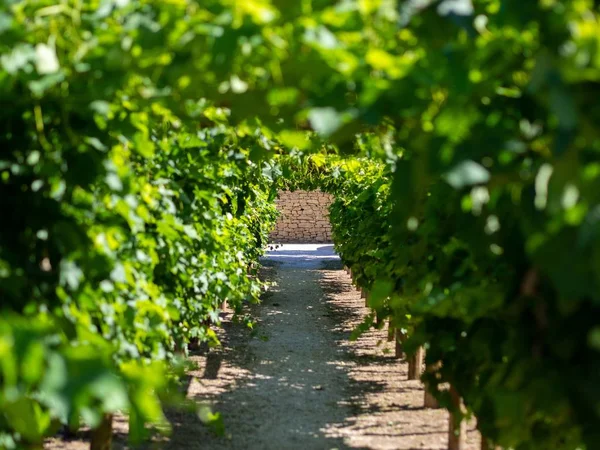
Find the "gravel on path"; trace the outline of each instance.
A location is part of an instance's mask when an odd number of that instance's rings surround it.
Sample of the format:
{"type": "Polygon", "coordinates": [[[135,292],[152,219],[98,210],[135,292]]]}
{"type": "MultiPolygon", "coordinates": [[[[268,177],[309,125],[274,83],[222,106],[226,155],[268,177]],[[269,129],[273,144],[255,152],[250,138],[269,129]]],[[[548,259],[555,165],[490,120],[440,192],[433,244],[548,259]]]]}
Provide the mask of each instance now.
{"type": "MultiPolygon", "coordinates": [[[[258,320],[258,336],[249,341],[238,332],[225,328],[219,375],[210,381],[200,377],[195,379],[188,393],[199,401],[207,401],[223,414],[227,437],[217,437],[206,431],[200,431],[197,439],[186,440],[187,445],[178,439],[168,448],[208,448],[217,450],[324,449],[414,449],[443,450],[447,448],[448,417],[446,411],[423,408],[423,388],[420,381],[407,381],[407,363],[393,358],[393,343],[388,343],[386,330],[370,330],[355,341],[349,341],[350,334],[369,312],[359,294],[352,285],[331,245],[285,245],[270,252],[263,263],[271,270],[274,283],[261,304],[253,312],[258,320]]],[[[479,435],[471,424],[466,450],[479,449],[479,435]]]]}

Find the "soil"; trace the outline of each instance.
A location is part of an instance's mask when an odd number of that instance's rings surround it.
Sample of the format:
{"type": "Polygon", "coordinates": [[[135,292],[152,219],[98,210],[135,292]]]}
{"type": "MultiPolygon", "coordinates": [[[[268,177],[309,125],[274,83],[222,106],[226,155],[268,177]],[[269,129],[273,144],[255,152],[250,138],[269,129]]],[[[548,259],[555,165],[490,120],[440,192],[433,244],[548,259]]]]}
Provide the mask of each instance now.
{"type": "MultiPolygon", "coordinates": [[[[349,336],[369,311],[329,245],[287,246],[271,252],[264,263],[264,276],[274,284],[264,295],[262,304],[250,309],[257,322],[253,330],[232,322],[232,311],[224,311],[223,326],[218,332],[223,345],[204,354],[190,356],[197,368],[189,373],[187,397],[200,405],[210,405],[212,410],[221,414],[225,429],[224,435],[220,436],[203,424],[196,414],[170,411],[168,416],[173,428],[170,437],[151,443],[146,447],[165,449],[263,450],[298,449],[416,449],[447,450],[448,414],[443,410],[423,408],[424,393],[421,381],[407,381],[407,362],[394,357],[393,343],[387,341],[387,330],[370,330],[353,342],[349,336]]],[[[51,439],[44,445],[47,450],[61,449],[74,450],[87,448],[84,432],[71,439],[51,439]]],[[[128,448],[126,441],[127,424],[123,417],[116,417],[114,448],[128,448]]],[[[472,423],[468,427],[466,450],[480,449],[479,436],[472,423]]]]}

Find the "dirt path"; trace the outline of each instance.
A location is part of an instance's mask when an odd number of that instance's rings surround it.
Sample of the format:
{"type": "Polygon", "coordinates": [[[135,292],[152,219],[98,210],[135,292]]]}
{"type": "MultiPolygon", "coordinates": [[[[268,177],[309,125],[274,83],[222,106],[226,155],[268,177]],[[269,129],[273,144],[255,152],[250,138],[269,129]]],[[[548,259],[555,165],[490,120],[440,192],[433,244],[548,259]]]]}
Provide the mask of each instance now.
{"type": "MultiPolygon", "coordinates": [[[[322,302],[322,292],[319,286],[319,273],[315,270],[321,261],[315,263],[300,259],[278,264],[274,287],[258,310],[259,324],[259,336],[249,342],[243,350],[244,356],[240,369],[245,370],[230,389],[219,397],[216,407],[224,416],[226,429],[231,439],[224,440],[205,435],[202,440],[210,449],[283,449],[334,448],[343,445],[327,428],[343,421],[350,413],[349,406],[342,403],[347,397],[348,376],[344,369],[344,351],[334,343],[329,325],[330,319],[327,306],[322,302]]],[[[194,391],[206,393],[206,387],[201,382],[190,387],[194,391]]]]}
{"type": "MultiPolygon", "coordinates": [[[[393,345],[386,342],[386,331],[372,330],[354,342],[349,341],[350,333],[368,311],[329,246],[287,246],[274,252],[266,262],[274,273],[274,286],[254,313],[258,319],[258,336],[248,341],[248,335],[226,323],[223,335],[223,348],[211,356],[195,358],[200,368],[187,393],[197,401],[210,403],[223,414],[227,437],[218,437],[199,426],[191,435],[185,426],[176,431],[168,448],[175,449],[313,449],[416,449],[443,450],[447,448],[447,414],[443,411],[423,408],[423,391],[420,381],[407,381],[407,363],[393,358],[393,345]],[[206,369],[218,365],[220,371],[206,369]]],[[[478,435],[470,427],[468,449],[479,448],[478,435]]]]}
{"type": "MultiPolygon", "coordinates": [[[[162,449],[269,450],[304,449],[414,449],[447,450],[447,412],[423,408],[423,391],[420,381],[407,381],[407,363],[393,358],[393,344],[386,342],[386,331],[371,330],[352,343],[349,334],[368,312],[330,246],[316,246],[287,246],[272,253],[265,262],[267,275],[276,283],[264,296],[263,303],[251,311],[258,323],[253,332],[231,322],[231,312],[226,312],[220,336],[223,346],[208,353],[190,357],[199,367],[190,373],[190,383],[187,389],[188,398],[200,404],[208,404],[223,415],[226,436],[219,436],[209,430],[193,414],[169,413],[174,430],[169,440],[151,445],[162,449]]],[[[468,435],[468,450],[479,449],[478,436],[471,425],[468,435]]],[[[63,448],[74,450],[82,447],[55,441],[48,449],[63,448]]],[[[126,448],[122,434],[115,439],[121,448],[126,448]]]]}

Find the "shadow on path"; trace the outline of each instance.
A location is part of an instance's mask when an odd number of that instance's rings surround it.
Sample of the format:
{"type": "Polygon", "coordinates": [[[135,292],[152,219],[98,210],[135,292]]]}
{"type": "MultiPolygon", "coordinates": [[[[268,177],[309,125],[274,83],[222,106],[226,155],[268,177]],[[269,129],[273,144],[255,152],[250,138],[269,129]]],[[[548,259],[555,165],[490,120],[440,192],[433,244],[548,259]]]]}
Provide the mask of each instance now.
{"type": "MultiPolygon", "coordinates": [[[[337,341],[345,338],[335,329],[338,325],[327,306],[325,295],[319,285],[320,273],[318,267],[325,261],[341,265],[331,246],[319,245],[305,251],[301,248],[286,248],[270,253],[266,260],[275,261],[276,273],[273,280],[276,284],[260,305],[252,311],[258,318],[258,326],[253,339],[248,340],[248,333],[229,323],[225,326],[222,338],[223,348],[197,359],[201,368],[190,385],[187,395],[200,403],[209,402],[223,415],[226,431],[226,437],[218,437],[198,426],[191,434],[188,422],[181,417],[173,417],[175,430],[167,448],[254,449],[316,449],[347,448],[343,438],[336,430],[353,417],[353,395],[348,372],[352,364],[349,353],[337,345],[337,341]]],[[[383,388],[377,383],[365,383],[365,391],[376,392],[383,388]]]]}
{"type": "MultiPolygon", "coordinates": [[[[447,412],[423,408],[423,390],[420,381],[407,381],[407,364],[392,357],[393,344],[386,341],[386,330],[369,330],[353,342],[349,341],[350,334],[368,312],[359,294],[341,268],[341,263],[330,245],[286,246],[269,253],[265,259],[263,273],[276,284],[265,294],[261,305],[251,307],[249,312],[258,319],[253,331],[233,323],[231,311],[225,311],[222,329],[218,331],[223,346],[189,358],[199,366],[190,373],[185,387],[188,399],[199,405],[206,404],[222,415],[226,435],[218,436],[201,423],[196,414],[170,410],[167,414],[173,428],[171,437],[158,439],[145,447],[158,449],[271,450],[353,449],[442,450],[447,448],[447,412]]],[[[120,417],[114,448],[127,449],[125,427],[120,417]]],[[[472,431],[468,435],[467,450],[479,449],[478,436],[472,431]]],[[[89,447],[79,440],[77,444],[69,442],[67,447],[48,447],[54,449],[82,450],[89,447]]]]}

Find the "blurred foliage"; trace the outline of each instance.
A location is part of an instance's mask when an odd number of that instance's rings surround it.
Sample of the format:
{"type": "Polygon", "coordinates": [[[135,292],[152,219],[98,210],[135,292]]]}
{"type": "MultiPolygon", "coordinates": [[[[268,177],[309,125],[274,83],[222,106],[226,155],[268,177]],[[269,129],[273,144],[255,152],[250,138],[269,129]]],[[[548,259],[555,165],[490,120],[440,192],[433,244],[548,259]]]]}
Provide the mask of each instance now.
{"type": "Polygon", "coordinates": [[[320,187],[338,196],[331,210],[337,249],[357,275],[359,283],[372,291],[372,303],[380,318],[388,316],[411,336],[406,349],[425,345],[428,362],[444,362],[430,386],[449,381],[463,397],[484,435],[502,447],[522,449],[600,448],[599,332],[600,232],[600,142],[598,118],[600,11],[593,0],[304,0],[292,4],[282,1],[107,0],[87,1],[8,0],[0,8],[0,140],[0,206],[6,219],[0,223],[0,295],[3,307],[14,312],[0,326],[3,351],[0,402],[18,406],[0,413],[1,447],[36,441],[53,432],[55,421],[95,423],[98,414],[124,408],[134,412],[133,436],[143,436],[144,423],[163,420],[156,394],[167,384],[176,354],[192,337],[215,341],[209,323],[218,321],[218,307],[225,298],[238,309],[244,300],[256,300],[261,286],[247,274],[275,217],[272,201],[277,187],[320,187]],[[44,397],[61,390],[31,368],[62,364],[60,383],[78,385],[73,362],[93,353],[98,359],[85,360],[121,402],[96,403],[93,376],[81,386],[83,394],[44,397]],[[156,381],[136,391],[145,370],[153,370],[156,381]],[[14,353],[17,341],[29,351],[14,353]]]}
{"type": "Polygon", "coordinates": [[[178,48],[185,17],[202,20],[202,12],[189,16],[185,3],[119,2],[63,2],[26,1],[5,3],[0,15],[0,100],[4,106],[0,112],[0,206],[6,219],[0,225],[0,296],[3,310],[0,325],[0,449],[36,445],[60,426],[99,425],[102,415],[122,410],[130,415],[130,437],[137,442],[147,434],[147,425],[164,426],[162,404],[173,399],[171,381],[178,376],[179,361],[191,339],[218,343],[212,325],[219,325],[221,304],[225,301],[238,312],[244,303],[258,301],[262,286],[253,273],[276,215],[272,182],[262,163],[271,142],[255,123],[233,128],[228,125],[228,111],[203,98],[184,95],[168,85],[189,63],[172,64],[168,42],[178,48]]]}

